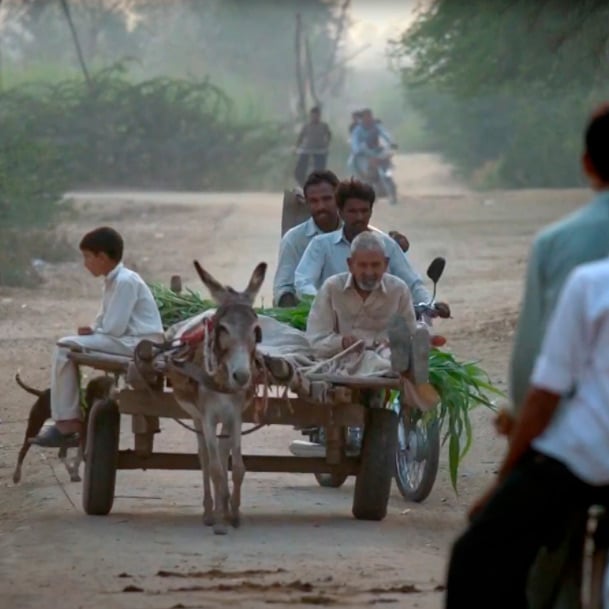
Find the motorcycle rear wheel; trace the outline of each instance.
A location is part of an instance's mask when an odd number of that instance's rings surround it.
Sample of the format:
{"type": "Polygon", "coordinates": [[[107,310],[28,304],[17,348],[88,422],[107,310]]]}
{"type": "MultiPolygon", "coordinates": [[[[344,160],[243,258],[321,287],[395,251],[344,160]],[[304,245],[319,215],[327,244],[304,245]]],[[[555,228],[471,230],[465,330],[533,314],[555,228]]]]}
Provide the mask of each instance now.
{"type": "Polygon", "coordinates": [[[412,409],[403,409],[399,417],[397,447],[395,455],[395,478],[397,486],[404,499],[416,502],[423,502],[432,490],[438,472],[440,448],[440,431],[437,417],[425,418],[420,411],[412,409]]]}

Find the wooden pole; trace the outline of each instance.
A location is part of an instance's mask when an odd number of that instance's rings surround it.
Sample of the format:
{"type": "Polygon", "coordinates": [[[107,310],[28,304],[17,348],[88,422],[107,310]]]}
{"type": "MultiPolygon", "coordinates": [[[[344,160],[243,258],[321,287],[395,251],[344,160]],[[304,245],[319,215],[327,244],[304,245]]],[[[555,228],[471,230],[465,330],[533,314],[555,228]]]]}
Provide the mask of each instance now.
{"type": "Polygon", "coordinates": [[[306,94],[303,75],[302,64],[302,21],[301,14],[297,12],[296,17],[295,46],[295,73],[297,82],[298,100],[298,113],[301,120],[306,120],[306,94]]]}
{"type": "Polygon", "coordinates": [[[91,86],[92,82],[86,65],[76,30],[75,25],[74,25],[67,0],[60,0],[61,5],[65,16],[69,26],[81,68],[88,85],[91,86]]]}
{"type": "Polygon", "coordinates": [[[320,101],[317,95],[315,79],[314,70],[308,35],[304,37],[305,49],[305,55],[307,75],[308,86],[310,95],[316,105],[320,106],[320,101]]]}

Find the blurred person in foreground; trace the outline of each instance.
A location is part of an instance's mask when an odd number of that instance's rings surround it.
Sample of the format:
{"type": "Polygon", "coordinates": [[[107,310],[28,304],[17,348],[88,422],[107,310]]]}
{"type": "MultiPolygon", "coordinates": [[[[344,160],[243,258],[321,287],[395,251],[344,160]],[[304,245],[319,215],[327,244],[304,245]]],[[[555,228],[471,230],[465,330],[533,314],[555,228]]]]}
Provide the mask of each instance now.
{"type": "MultiPolygon", "coordinates": [[[[516,418],[523,407],[535,360],[538,355],[547,325],[567,276],[580,264],[604,259],[609,253],[609,104],[604,104],[592,114],[585,129],[582,167],[589,184],[595,195],[587,205],[541,231],[534,240],[529,258],[522,306],[518,322],[510,366],[510,392],[516,418]]],[[[547,545],[542,549],[529,575],[529,601],[534,609],[548,606],[548,599],[558,597],[552,609],[566,609],[579,604],[582,554],[581,539],[586,526],[587,512],[585,508],[567,525],[561,539],[547,545]]]]}
{"type": "Polygon", "coordinates": [[[531,607],[527,594],[529,572],[540,548],[560,541],[573,518],[594,503],[607,504],[609,494],[609,258],[583,265],[574,270],[567,279],[549,323],[533,372],[529,389],[512,433],[508,453],[491,488],[470,510],[470,526],[454,545],[449,565],[446,601],[446,609],[526,609],[531,607]]]}
{"type": "Polygon", "coordinates": [[[601,259],[609,254],[609,104],[600,107],[592,116],[585,131],[582,165],[588,182],[595,195],[587,205],[541,231],[535,238],[530,252],[522,306],[517,326],[510,368],[510,392],[515,411],[520,409],[524,400],[534,362],[542,342],[546,326],[566,277],[577,265],[601,259]]]}

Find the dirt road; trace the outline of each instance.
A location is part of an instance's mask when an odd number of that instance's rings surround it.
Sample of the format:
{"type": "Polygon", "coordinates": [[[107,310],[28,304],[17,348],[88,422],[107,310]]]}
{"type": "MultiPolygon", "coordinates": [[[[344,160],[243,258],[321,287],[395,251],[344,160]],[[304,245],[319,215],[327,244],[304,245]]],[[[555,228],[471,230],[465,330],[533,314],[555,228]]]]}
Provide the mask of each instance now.
{"type": "MultiPolygon", "coordinates": [[[[489,479],[504,446],[493,435],[487,413],[476,413],[475,444],[461,472],[459,497],[450,488],[443,459],[439,479],[429,499],[422,505],[406,504],[394,489],[387,519],[381,523],[356,522],[350,516],[353,481],[336,490],[318,488],[312,476],[248,474],[244,483],[243,528],[219,539],[201,524],[201,478],[196,472],[119,472],[114,512],[106,518],[86,517],[80,507],[81,486],[71,482],[52,451],[31,450],[20,486],[12,485],[11,476],[31,400],[11,380],[18,366],[27,380],[38,387],[47,386],[53,340],[90,321],[96,312],[101,287],[76,263],[45,267],[46,283],[39,290],[0,289],[0,593],[1,607],[20,609],[39,607],[128,609],[211,608],[228,603],[240,607],[328,605],[364,607],[379,603],[426,609],[439,608],[447,549],[462,525],[465,507],[489,479]]],[[[452,180],[447,168],[431,155],[401,157],[397,172],[402,199],[399,206],[390,209],[383,200],[375,209],[373,223],[381,229],[399,228],[411,238],[411,258],[421,273],[434,255],[445,255],[449,263],[439,293],[453,305],[454,318],[440,325],[459,357],[480,359],[495,381],[504,389],[509,350],[529,242],[537,228],[574,208],[588,197],[583,191],[536,191],[472,193],[452,180]]],[[[266,260],[274,272],[280,225],[280,194],[80,193],[76,213],[65,224],[65,233],[76,242],[83,232],[104,222],[123,231],[127,244],[126,263],[135,265],[146,278],[167,281],[171,274],[180,273],[191,286],[200,289],[190,265],[194,257],[225,281],[242,287],[256,262],[266,260]]],[[[244,438],[246,452],[284,453],[297,431],[273,427],[244,438]]],[[[194,451],[195,439],[171,421],[162,423],[160,448],[194,451]]],[[[123,424],[123,443],[131,442],[129,420],[123,424]]],[[[263,289],[265,302],[270,304],[271,276],[263,289]]]]}

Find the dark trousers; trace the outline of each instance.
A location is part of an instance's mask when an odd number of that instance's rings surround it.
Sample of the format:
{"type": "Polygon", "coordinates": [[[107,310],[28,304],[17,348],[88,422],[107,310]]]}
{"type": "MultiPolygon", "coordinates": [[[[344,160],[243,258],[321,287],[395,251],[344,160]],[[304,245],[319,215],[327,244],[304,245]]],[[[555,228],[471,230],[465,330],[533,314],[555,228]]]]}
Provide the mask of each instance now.
{"type": "Polygon", "coordinates": [[[324,170],[326,167],[327,157],[327,153],[315,154],[303,153],[299,155],[294,173],[295,178],[298,184],[302,187],[308,175],[310,156],[313,160],[313,170],[324,170]]]}
{"type": "MultiPolygon", "coordinates": [[[[561,544],[566,533],[573,530],[574,523],[579,522],[593,503],[606,505],[607,487],[593,487],[581,481],[559,462],[531,450],[524,457],[454,545],[450,559],[447,584],[446,609],[530,609],[527,597],[527,584],[531,568],[541,548],[548,547],[551,551],[561,544]]],[[[581,557],[583,535],[579,535],[579,552],[581,557]]]]}

